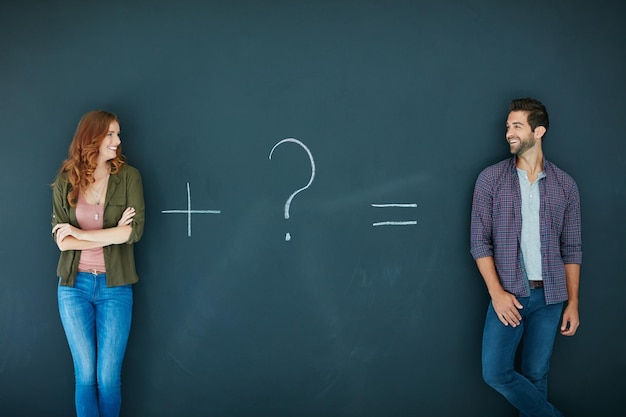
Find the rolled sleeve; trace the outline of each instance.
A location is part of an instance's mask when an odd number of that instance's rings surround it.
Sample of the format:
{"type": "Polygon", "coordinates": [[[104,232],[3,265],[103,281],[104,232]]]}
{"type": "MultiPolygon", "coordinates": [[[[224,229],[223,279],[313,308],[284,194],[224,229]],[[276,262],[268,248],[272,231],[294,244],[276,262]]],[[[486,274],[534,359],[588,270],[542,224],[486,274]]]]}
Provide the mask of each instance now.
{"type": "MultiPolygon", "coordinates": [[[[70,223],[70,207],[67,201],[67,188],[68,188],[66,176],[65,174],[60,174],[52,185],[53,191],[51,221],[51,227],[54,228],[57,224],[66,223],[70,223]]],[[[56,243],[56,234],[51,235],[56,243]]]]}
{"type": "Polygon", "coordinates": [[[135,215],[132,220],[131,226],[132,230],[128,240],[126,244],[132,244],[138,242],[142,237],[144,229],[145,215],[145,207],[143,189],[141,176],[138,170],[133,169],[132,174],[128,176],[128,182],[127,186],[128,194],[127,196],[128,206],[135,208],[135,215]]]}
{"type": "Polygon", "coordinates": [[[576,184],[572,183],[569,189],[568,200],[568,204],[564,214],[563,228],[560,240],[561,256],[564,264],[582,264],[582,244],[581,221],[581,212],[579,191],[576,184]]]}
{"type": "Polygon", "coordinates": [[[470,247],[470,252],[475,260],[481,258],[493,256],[492,227],[492,196],[487,184],[485,171],[478,176],[474,190],[471,214],[470,247]]]}

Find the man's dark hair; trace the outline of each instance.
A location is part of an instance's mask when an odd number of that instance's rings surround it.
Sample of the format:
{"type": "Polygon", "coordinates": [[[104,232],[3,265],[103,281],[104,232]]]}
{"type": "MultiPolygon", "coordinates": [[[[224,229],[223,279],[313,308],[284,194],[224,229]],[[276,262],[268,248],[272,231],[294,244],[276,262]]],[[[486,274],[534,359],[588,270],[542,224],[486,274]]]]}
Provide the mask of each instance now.
{"type": "Polygon", "coordinates": [[[524,111],[528,112],[528,122],[533,132],[539,125],[545,127],[546,133],[549,128],[549,120],[547,111],[544,105],[534,98],[513,99],[509,107],[509,111],[524,111]]]}

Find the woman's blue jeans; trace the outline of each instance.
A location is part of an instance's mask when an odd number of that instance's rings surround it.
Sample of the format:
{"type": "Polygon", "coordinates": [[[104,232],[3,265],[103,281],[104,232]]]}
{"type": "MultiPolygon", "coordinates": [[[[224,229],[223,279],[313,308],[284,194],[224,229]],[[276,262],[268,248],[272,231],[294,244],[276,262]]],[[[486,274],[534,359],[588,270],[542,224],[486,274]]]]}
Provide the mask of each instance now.
{"type": "Polygon", "coordinates": [[[561,417],[562,413],[547,401],[548,375],[554,342],[559,328],[563,303],[546,305],[543,288],[532,289],[530,297],[517,298],[524,308],[519,311],[522,317],[521,323],[516,327],[506,326],[501,323],[490,302],[484,326],[482,356],[483,377],[485,382],[501,394],[515,407],[519,410],[521,417],[561,417]],[[515,368],[515,359],[521,341],[519,373],[515,368]]]}
{"type": "Polygon", "coordinates": [[[130,329],[133,299],[132,286],[106,287],[106,274],[96,274],[78,272],[74,287],[58,286],[58,302],[60,315],[73,359],[75,375],[75,404],[78,417],[117,417],[120,411],[121,401],[121,369],[130,329]]]}

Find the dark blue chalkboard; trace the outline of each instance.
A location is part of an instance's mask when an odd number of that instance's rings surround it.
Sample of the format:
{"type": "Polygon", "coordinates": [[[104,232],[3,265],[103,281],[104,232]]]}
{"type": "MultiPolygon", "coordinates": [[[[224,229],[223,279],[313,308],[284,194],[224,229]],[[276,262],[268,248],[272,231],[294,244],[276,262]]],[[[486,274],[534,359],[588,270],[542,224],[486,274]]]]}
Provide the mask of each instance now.
{"type": "Polygon", "coordinates": [[[409,1],[45,1],[23,0],[0,5],[0,178],[2,239],[0,243],[0,416],[65,416],[73,414],[73,379],[71,359],[57,312],[55,267],[59,252],[50,237],[51,188],[81,114],[102,107],[120,117],[124,154],[143,174],[146,204],[146,232],[136,251],[141,282],[135,286],[134,319],[123,374],[123,416],[159,417],[234,416],[515,416],[515,411],[480,379],[480,338],[488,297],[469,251],[469,213],[474,180],[484,167],[508,156],[503,129],[510,99],[532,95],[547,105],[553,123],[543,148],[548,158],[576,178],[582,195],[584,260],[581,285],[581,327],[575,338],[558,337],[551,372],[551,400],[569,416],[611,416],[622,406],[626,338],[619,327],[626,317],[622,299],[626,286],[620,260],[625,252],[626,162],[622,109],[626,91],[626,3],[617,1],[513,2],[491,0],[409,1]],[[288,198],[313,177],[308,148],[315,165],[314,181],[290,200],[288,220],[284,217],[288,198]]]}

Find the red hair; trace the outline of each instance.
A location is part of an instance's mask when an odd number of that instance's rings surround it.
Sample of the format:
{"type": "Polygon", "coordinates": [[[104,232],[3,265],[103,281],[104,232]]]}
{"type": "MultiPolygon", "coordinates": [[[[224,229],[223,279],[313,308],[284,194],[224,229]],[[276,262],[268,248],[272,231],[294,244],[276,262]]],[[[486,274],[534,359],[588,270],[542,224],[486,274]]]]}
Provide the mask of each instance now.
{"type": "MultiPolygon", "coordinates": [[[[93,174],[96,168],[99,147],[109,131],[110,123],[119,121],[116,115],[105,111],[97,110],[86,113],[79,122],[68,152],[68,157],[61,165],[60,173],[67,172],[71,187],[67,197],[70,205],[75,207],[79,192],[84,192],[94,180],[93,174]]],[[[125,159],[121,152],[121,146],[117,146],[117,157],[108,161],[112,175],[117,173],[125,163],[125,159]]]]}

